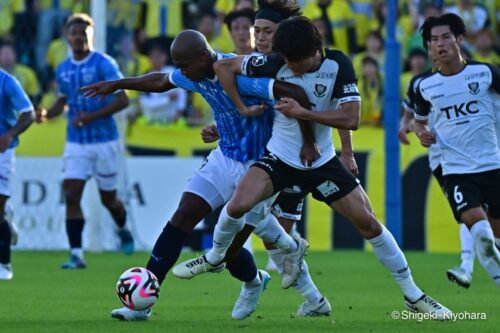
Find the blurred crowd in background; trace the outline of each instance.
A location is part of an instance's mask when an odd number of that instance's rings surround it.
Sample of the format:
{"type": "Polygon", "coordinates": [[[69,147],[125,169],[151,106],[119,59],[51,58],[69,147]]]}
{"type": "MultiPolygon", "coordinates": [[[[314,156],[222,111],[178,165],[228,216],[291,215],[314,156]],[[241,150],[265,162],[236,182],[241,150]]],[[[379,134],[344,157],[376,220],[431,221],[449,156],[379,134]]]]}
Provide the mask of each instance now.
{"type": "MultiPolygon", "coordinates": [[[[214,49],[218,51],[245,54],[253,52],[253,10],[257,8],[257,0],[107,0],[106,23],[106,41],[107,53],[116,59],[124,76],[136,76],[155,71],[169,72],[174,68],[168,56],[172,38],[183,29],[195,29],[204,34],[214,49]],[[235,24],[229,14],[234,11],[247,19],[245,24],[235,24]]],[[[34,103],[50,108],[56,97],[54,78],[55,68],[71,54],[65,41],[64,21],[74,12],[89,12],[90,0],[0,0],[0,67],[16,76],[34,103]]],[[[298,0],[304,15],[312,19],[323,36],[325,47],[336,48],[351,56],[357,73],[362,101],[362,123],[383,127],[384,40],[387,17],[387,2],[380,0],[298,0]]],[[[411,77],[429,69],[431,65],[418,30],[425,18],[451,12],[460,15],[466,22],[468,34],[463,50],[465,58],[500,65],[499,47],[500,43],[500,0],[400,0],[397,21],[397,36],[401,46],[402,63],[401,92],[403,98],[411,77]]],[[[125,113],[130,129],[136,124],[155,127],[180,128],[205,125],[212,121],[210,109],[199,95],[188,94],[180,88],[165,93],[155,94],[129,93],[131,104],[125,113]]]]}

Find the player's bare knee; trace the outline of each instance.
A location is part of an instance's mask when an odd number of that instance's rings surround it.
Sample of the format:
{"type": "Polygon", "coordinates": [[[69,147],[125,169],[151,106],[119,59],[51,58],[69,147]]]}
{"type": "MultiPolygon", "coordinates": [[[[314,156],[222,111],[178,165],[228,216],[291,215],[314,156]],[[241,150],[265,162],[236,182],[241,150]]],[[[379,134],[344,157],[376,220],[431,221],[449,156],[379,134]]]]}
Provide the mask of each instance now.
{"type": "Polygon", "coordinates": [[[180,205],[173,215],[170,221],[171,224],[177,228],[181,229],[185,232],[191,232],[196,225],[200,222],[203,216],[199,216],[196,209],[192,207],[190,208],[185,205],[180,205]]]}
{"type": "Polygon", "coordinates": [[[244,198],[239,196],[234,196],[228,204],[227,207],[227,211],[228,215],[234,218],[239,218],[249,211],[253,206],[250,205],[248,201],[244,198]]]}
{"type": "Polygon", "coordinates": [[[366,213],[358,216],[356,219],[355,224],[362,237],[366,239],[370,239],[376,237],[381,234],[382,228],[375,216],[371,211],[366,211],[366,213]]]}

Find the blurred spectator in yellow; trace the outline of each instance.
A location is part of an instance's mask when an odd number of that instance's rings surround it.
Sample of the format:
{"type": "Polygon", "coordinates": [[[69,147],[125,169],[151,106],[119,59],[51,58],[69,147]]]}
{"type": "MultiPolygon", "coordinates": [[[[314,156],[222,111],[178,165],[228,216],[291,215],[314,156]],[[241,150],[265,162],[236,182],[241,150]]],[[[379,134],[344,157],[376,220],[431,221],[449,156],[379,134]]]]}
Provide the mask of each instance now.
{"type": "Polygon", "coordinates": [[[56,80],[54,79],[52,80],[51,80],[48,86],[50,88],[43,95],[40,101],[39,106],[39,107],[47,109],[54,105],[54,104],[58,97],[57,94],[57,89],[56,80]]]}
{"type": "MultiPolygon", "coordinates": [[[[137,121],[139,124],[151,126],[155,125],[164,126],[174,124],[178,127],[186,127],[186,121],[183,116],[187,105],[187,92],[181,88],[176,88],[165,92],[159,93],[140,93],[139,102],[142,114],[137,121]]],[[[171,66],[167,66],[168,60],[168,48],[163,44],[156,43],[150,45],[148,56],[152,65],[152,72],[158,72],[169,73],[174,71],[175,67],[171,66]]]]}
{"type": "Polygon", "coordinates": [[[323,46],[325,48],[332,48],[331,44],[330,46],[329,43],[329,42],[327,38],[328,32],[325,22],[320,18],[318,18],[313,20],[313,23],[318,30],[321,36],[322,36],[323,46]]]}
{"type": "Polygon", "coordinates": [[[41,92],[40,86],[36,75],[32,69],[24,65],[17,63],[17,58],[15,49],[13,45],[8,43],[6,43],[0,46],[0,67],[18,79],[23,89],[28,95],[35,105],[37,101],[38,102],[41,92]]]}
{"type": "Polygon", "coordinates": [[[366,39],[365,51],[359,53],[353,56],[353,65],[356,73],[361,73],[363,59],[369,57],[377,61],[378,67],[383,70],[385,62],[384,40],[381,34],[377,31],[370,31],[366,39]]]}
{"type": "Polygon", "coordinates": [[[473,43],[474,40],[477,33],[481,30],[488,27],[489,21],[489,16],[488,12],[485,7],[475,4],[473,0],[456,0],[454,5],[448,6],[445,11],[449,13],[453,13],[458,15],[464,20],[467,29],[467,33],[466,38],[469,43],[473,43]]]}
{"type": "Polygon", "coordinates": [[[253,53],[252,36],[255,13],[253,9],[247,8],[248,9],[236,10],[230,12],[225,16],[224,21],[230,33],[233,43],[235,47],[233,52],[239,55],[245,55],[253,53]]]}
{"type": "Polygon", "coordinates": [[[313,20],[320,18],[323,20],[327,29],[327,45],[331,45],[347,54],[354,54],[357,50],[357,44],[355,18],[354,14],[346,0],[316,0],[308,3],[304,8],[303,15],[313,20]]]}
{"type": "Polygon", "coordinates": [[[361,60],[362,67],[358,85],[360,95],[362,100],[360,122],[361,124],[380,125],[382,120],[383,102],[383,82],[378,63],[377,61],[369,56],[367,56],[361,60]]]}
{"type": "Polygon", "coordinates": [[[140,27],[140,20],[139,13],[141,0],[129,0],[125,1],[121,0],[107,0],[106,17],[106,22],[107,26],[106,33],[106,53],[115,58],[119,55],[119,44],[124,34],[132,34],[136,29],[140,27]]]}
{"type": "Polygon", "coordinates": [[[54,73],[58,65],[71,56],[71,51],[67,43],[66,38],[66,28],[64,27],[61,37],[56,39],[52,40],[49,46],[46,57],[46,64],[50,67],[52,75],[54,73]]]}
{"type": "Polygon", "coordinates": [[[400,83],[401,88],[400,95],[401,98],[404,98],[408,90],[409,83],[414,76],[424,73],[425,71],[429,69],[428,58],[427,52],[420,48],[418,48],[410,51],[408,56],[406,60],[405,71],[402,73],[400,83]]]}
{"type": "Polygon", "coordinates": [[[221,21],[222,20],[223,20],[225,16],[225,15],[234,10],[238,10],[247,9],[245,8],[253,9],[255,8],[255,4],[253,0],[216,0],[215,5],[215,11],[216,11],[218,15],[222,15],[221,21]]]}
{"type": "Polygon", "coordinates": [[[415,24],[415,30],[408,40],[407,45],[403,45],[408,52],[414,49],[419,48],[424,50],[423,41],[422,36],[419,30],[421,25],[425,20],[426,18],[431,17],[437,17],[443,14],[441,6],[431,2],[421,9],[421,15],[419,15],[415,24]]]}
{"type": "Polygon", "coordinates": [[[13,26],[15,14],[25,11],[25,5],[24,0],[0,0],[0,40],[12,41],[11,30],[13,26]]]}
{"type": "Polygon", "coordinates": [[[376,26],[376,21],[374,13],[374,8],[373,4],[378,0],[349,0],[350,6],[355,16],[356,27],[357,43],[358,49],[364,46],[367,37],[373,26],[376,26]]]}
{"type": "Polygon", "coordinates": [[[474,43],[474,48],[472,54],[473,60],[495,64],[496,66],[500,66],[500,57],[494,48],[494,42],[492,32],[486,29],[478,31],[474,43]]]}
{"type": "Polygon", "coordinates": [[[67,18],[74,12],[84,12],[88,10],[88,1],[82,0],[34,0],[35,9],[38,13],[38,20],[37,39],[35,51],[35,59],[38,72],[43,72],[45,69],[45,64],[46,54],[50,43],[55,35],[59,35],[62,27],[63,27],[67,18]]]}
{"type": "MultiPolygon", "coordinates": [[[[142,0],[141,10],[139,17],[145,17],[144,28],[145,34],[147,38],[151,38],[161,36],[166,36],[173,37],[183,30],[182,13],[182,0],[142,0]]],[[[124,2],[129,0],[120,0],[124,2]]]]}
{"type": "Polygon", "coordinates": [[[203,34],[210,44],[214,50],[219,51],[226,53],[232,52],[234,50],[234,46],[227,29],[220,29],[221,33],[222,34],[218,34],[216,27],[217,22],[217,18],[215,12],[211,11],[200,14],[197,22],[196,29],[203,34]]]}

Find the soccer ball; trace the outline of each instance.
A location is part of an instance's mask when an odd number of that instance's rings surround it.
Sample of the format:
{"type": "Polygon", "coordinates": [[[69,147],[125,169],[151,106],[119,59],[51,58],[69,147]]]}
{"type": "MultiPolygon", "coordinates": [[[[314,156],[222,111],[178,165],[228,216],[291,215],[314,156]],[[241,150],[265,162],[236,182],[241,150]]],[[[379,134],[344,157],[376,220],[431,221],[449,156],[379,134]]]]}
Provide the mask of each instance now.
{"type": "Polygon", "coordinates": [[[159,298],[160,286],[158,280],[154,274],[145,268],[135,267],[127,270],[120,276],[116,285],[116,292],[121,302],[130,309],[139,311],[151,308],[159,298]]]}

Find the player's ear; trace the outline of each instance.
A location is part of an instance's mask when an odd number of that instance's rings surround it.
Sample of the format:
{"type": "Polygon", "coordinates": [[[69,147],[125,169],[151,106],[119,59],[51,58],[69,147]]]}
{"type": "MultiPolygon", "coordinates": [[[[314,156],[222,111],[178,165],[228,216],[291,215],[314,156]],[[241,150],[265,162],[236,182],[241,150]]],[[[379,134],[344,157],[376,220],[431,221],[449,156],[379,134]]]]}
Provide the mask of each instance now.
{"type": "Polygon", "coordinates": [[[464,40],[464,35],[461,34],[456,37],[456,38],[459,45],[462,45],[464,40]]]}

